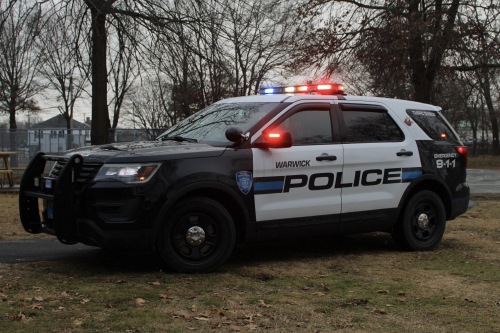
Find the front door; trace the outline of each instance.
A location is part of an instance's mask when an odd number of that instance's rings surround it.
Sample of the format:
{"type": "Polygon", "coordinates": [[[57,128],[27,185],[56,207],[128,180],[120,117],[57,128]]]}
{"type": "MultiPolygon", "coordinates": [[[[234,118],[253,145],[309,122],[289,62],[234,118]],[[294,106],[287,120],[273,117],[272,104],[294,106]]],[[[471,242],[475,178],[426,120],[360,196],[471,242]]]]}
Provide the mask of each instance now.
{"type": "Polygon", "coordinates": [[[289,132],[292,138],[293,146],[289,148],[269,149],[252,148],[254,160],[254,189],[256,214],[259,238],[285,238],[290,235],[313,235],[327,232],[335,232],[338,226],[341,203],[341,189],[335,186],[338,174],[342,172],[343,162],[343,148],[336,138],[340,138],[336,121],[332,122],[331,103],[313,103],[309,102],[292,108],[281,117],[265,129],[263,133],[274,132],[289,132]]]}

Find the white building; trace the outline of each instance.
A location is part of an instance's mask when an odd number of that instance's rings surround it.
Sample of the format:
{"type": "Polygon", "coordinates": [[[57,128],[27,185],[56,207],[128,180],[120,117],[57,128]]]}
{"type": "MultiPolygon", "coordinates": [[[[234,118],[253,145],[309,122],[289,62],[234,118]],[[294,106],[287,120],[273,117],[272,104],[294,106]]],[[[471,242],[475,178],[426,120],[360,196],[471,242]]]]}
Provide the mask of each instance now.
{"type": "Polygon", "coordinates": [[[30,127],[28,133],[29,131],[28,143],[30,151],[30,155],[37,151],[42,151],[48,153],[60,153],[73,148],[77,148],[90,145],[90,140],[91,126],[87,123],[83,123],[73,120],[73,129],[68,130],[66,120],[61,114],[30,127]]]}

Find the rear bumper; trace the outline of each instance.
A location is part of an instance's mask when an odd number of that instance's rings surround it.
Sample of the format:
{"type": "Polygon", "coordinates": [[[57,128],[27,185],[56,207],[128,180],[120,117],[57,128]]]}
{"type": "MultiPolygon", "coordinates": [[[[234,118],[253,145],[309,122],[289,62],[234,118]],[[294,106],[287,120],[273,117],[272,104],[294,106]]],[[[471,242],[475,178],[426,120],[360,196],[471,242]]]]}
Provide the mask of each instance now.
{"type": "Polygon", "coordinates": [[[452,209],[451,214],[449,220],[453,220],[454,219],[458,216],[466,212],[467,211],[470,198],[469,196],[466,197],[453,199],[452,204],[452,209]]]}

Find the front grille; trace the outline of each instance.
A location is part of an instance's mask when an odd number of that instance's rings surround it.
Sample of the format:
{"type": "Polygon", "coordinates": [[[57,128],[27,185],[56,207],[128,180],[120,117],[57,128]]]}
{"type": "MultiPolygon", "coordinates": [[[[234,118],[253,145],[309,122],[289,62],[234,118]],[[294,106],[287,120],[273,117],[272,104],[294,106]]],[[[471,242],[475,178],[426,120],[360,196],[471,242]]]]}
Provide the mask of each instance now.
{"type": "MultiPolygon", "coordinates": [[[[81,170],[79,177],[77,179],[77,184],[80,188],[92,181],[102,166],[102,164],[96,163],[84,163],[81,170]]],[[[63,168],[66,163],[62,161],[58,161],[54,166],[50,173],[49,177],[59,178],[58,177],[63,168]]]]}

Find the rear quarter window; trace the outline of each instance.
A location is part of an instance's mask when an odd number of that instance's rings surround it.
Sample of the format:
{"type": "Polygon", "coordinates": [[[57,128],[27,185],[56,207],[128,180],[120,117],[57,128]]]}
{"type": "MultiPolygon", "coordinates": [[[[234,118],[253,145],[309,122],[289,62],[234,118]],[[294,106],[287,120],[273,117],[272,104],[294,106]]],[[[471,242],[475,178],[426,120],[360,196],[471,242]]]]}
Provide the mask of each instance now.
{"type": "Polygon", "coordinates": [[[440,141],[454,143],[460,143],[453,132],[449,126],[442,117],[437,111],[407,110],[407,113],[416,123],[432,140],[436,141],[440,141]]]}

